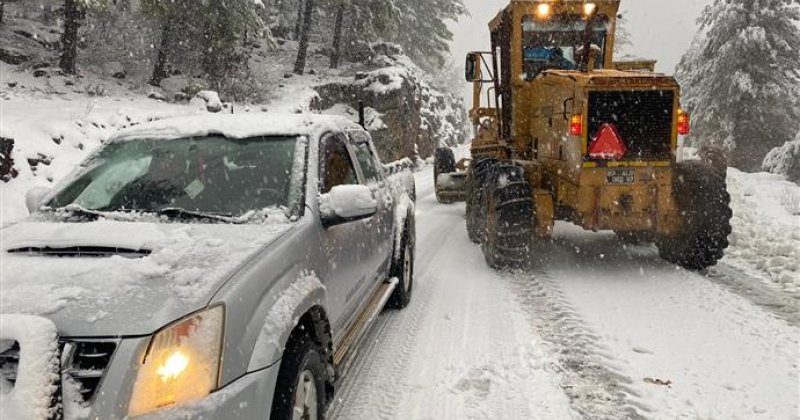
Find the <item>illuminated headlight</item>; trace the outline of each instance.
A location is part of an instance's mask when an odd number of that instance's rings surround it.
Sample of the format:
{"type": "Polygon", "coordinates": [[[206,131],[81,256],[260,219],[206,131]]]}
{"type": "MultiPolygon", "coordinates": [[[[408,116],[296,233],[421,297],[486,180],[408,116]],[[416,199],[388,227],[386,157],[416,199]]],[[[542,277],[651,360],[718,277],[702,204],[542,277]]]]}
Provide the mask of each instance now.
{"type": "Polygon", "coordinates": [[[149,413],[156,410],[202,398],[218,388],[225,315],[224,306],[215,306],[185,318],[163,329],[152,337],[139,370],[129,409],[129,415],[133,417],[149,413]]]}
{"type": "Polygon", "coordinates": [[[592,16],[595,12],[597,8],[596,4],[591,2],[589,3],[585,3],[583,7],[584,13],[587,16],[592,16]]]}
{"type": "Polygon", "coordinates": [[[536,14],[538,18],[542,19],[546,19],[547,18],[551,15],[552,11],[552,6],[546,3],[542,3],[537,6],[536,10],[536,14]]]}

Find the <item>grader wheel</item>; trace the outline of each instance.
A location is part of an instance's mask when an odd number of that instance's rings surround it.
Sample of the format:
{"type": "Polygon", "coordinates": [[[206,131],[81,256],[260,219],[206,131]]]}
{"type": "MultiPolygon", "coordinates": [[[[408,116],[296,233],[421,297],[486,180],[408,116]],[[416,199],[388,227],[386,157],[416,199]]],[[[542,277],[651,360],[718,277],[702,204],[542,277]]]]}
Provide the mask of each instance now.
{"type": "Polygon", "coordinates": [[[496,166],[484,184],[488,188],[483,190],[486,197],[487,220],[483,245],[483,251],[487,264],[493,269],[520,268],[525,268],[529,266],[531,259],[532,242],[534,238],[534,210],[532,196],[533,191],[525,175],[523,168],[517,166],[502,165],[496,166]]]}
{"type": "Polygon", "coordinates": [[[486,158],[483,158],[474,160],[467,173],[466,192],[466,225],[469,238],[473,243],[481,243],[486,225],[486,207],[484,201],[484,184],[489,176],[492,169],[496,163],[496,159],[486,158]]]}
{"type": "Polygon", "coordinates": [[[691,270],[702,270],[717,264],[729,244],[728,237],[731,232],[731,224],[732,212],[730,208],[730,196],[727,191],[725,179],[711,167],[700,162],[686,162],[678,165],[673,183],[673,194],[677,201],[679,210],[685,219],[683,229],[672,237],[659,237],[656,244],[663,259],[691,270]]]}

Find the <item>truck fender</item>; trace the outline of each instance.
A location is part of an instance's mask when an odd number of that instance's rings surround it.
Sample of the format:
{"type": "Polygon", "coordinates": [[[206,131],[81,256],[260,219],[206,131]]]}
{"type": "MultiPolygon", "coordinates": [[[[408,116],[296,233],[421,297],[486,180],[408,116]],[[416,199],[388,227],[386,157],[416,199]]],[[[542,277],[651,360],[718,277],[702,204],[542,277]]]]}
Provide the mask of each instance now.
{"type": "Polygon", "coordinates": [[[301,274],[300,278],[288,285],[281,295],[268,311],[261,330],[255,344],[247,371],[251,372],[268,367],[278,362],[282,357],[286,345],[293,330],[298,324],[301,318],[315,307],[324,307],[327,292],[325,287],[315,274],[306,272],[301,274]]]}

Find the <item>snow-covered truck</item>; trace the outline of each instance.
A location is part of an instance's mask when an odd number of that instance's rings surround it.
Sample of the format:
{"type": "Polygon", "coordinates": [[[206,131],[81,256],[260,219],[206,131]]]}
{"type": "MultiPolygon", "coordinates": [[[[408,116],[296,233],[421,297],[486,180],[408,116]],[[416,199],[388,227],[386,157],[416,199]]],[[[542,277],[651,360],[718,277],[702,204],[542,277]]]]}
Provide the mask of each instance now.
{"type": "Polygon", "coordinates": [[[383,307],[404,308],[412,295],[415,240],[413,178],[401,172],[387,176],[368,133],[357,124],[334,116],[272,116],[261,115],[189,117],[150,123],[121,132],[90,157],[52,191],[34,190],[27,196],[31,217],[3,228],[0,312],[0,411],[9,419],[60,418],[298,418],[321,417],[360,340],[383,307]]]}

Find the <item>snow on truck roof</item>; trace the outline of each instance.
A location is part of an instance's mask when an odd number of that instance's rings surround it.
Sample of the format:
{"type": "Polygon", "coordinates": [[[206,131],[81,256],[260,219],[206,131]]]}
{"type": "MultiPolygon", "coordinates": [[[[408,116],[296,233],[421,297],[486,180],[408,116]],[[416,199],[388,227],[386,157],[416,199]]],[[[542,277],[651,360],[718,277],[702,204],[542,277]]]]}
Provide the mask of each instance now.
{"type": "Polygon", "coordinates": [[[298,135],[316,137],[330,131],[340,131],[348,129],[360,129],[359,125],[343,117],[338,116],[311,114],[278,114],[260,113],[235,115],[229,114],[203,114],[186,117],[171,118],[142,124],[121,131],[112,137],[111,141],[125,141],[139,139],[162,139],[166,140],[193,137],[203,137],[215,134],[237,139],[264,136],[298,135]]]}

